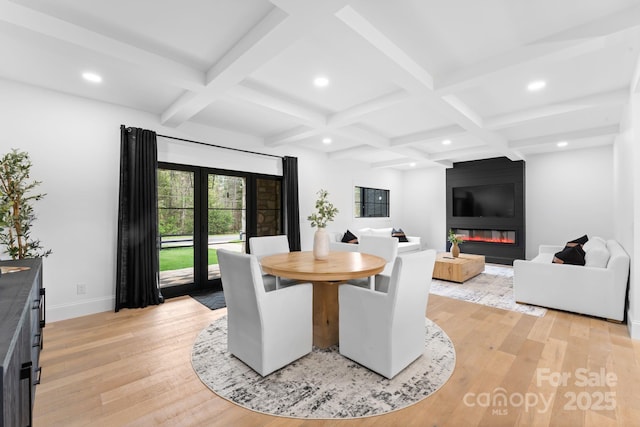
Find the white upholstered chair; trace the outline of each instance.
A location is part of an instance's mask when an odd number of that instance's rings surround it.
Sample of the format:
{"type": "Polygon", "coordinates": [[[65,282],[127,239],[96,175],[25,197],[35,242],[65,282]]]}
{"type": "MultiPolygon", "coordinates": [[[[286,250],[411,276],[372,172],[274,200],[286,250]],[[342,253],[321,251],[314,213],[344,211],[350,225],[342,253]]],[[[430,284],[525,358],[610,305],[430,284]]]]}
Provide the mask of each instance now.
{"type": "MultiPolygon", "coordinates": [[[[260,259],[264,256],[290,252],[288,239],[286,235],[275,235],[273,236],[265,236],[251,237],[249,240],[250,253],[256,256],[260,259]]],[[[278,277],[263,273],[262,275],[266,290],[269,291],[293,284],[297,283],[297,281],[278,277]]]]}
{"type": "Polygon", "coordinates": [[[227,304],[228,328],[228,351],[264,377],[312,351],[312,287],[310,283],[299,284],[269,292],[265,291],[258,259],[253,255],[234,252],[220,249],[218,253],[224,296],[227,304]]]}
{"type": "Polygon", "coordinates": [[[386,293],[394,262],[398,254],[398,246],[399,240],[394,237],[368,235],[364,235],[359,238],[358,245],[358,252],[375,255],[385,259],[387,263],[383,271],[374,277],[350,280],[348,283],[356,286],[367,287],[381,291],[386,293]]]}
{"type": "Polygon", "coordinates": [[[392,378],[425,352],[425,322],[426,310],[436,254],[434,249],[398,256],[395,261],[387,293],[381,292],[347,284],[339,285],[339,348],[342,355],[388,378],[392,378]]]}

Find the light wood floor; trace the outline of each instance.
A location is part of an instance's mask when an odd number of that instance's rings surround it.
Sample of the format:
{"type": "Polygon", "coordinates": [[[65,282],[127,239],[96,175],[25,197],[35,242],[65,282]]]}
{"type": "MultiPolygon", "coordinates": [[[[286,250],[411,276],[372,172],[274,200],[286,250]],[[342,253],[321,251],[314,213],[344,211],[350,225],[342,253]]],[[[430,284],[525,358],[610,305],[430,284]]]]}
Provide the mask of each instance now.
{"type": "Polygon", "coordinates": [[[191,368],[190,353],[196,335],[214,319],[224,314],[225,310],[211,311],[189,297],[171,299],[162,305],[143,309],[103,313],[49,324],[45,327],[42,382],[37,388],[34,418],[36,427],[85,425],[100,426],[138,425],[143,426],[258,426],[281,427],[316,426],[498,426],[502,425],[627,426],[640,424],[640,342],[630,340],[625,326],[587,317],[552,311],[540,318],[431,295],[427,313],[451,337],[457,352],[456,368],[448,383],[433,395],[406,409],[382,416],[354,420],[310,421],[273,417],[246,410],[219,398],[202,384],[191,368]],[[490,399],[507,396],[507,406],[492,405],[490,399]],[[565,386],[556,387],[553,379],[569,374],[565,386]],[[538,403],[527,410],[521,402],[526,398],[533,404],[536,396],[538,403]],[[551,401],[547,411],[541,398],[551,401]],[[602,372],[610,379],[595,378],[602,372]],[[616,409],[606,410],[606,406],[614,404],[616,409]],[[585,375],[591,382],[583,385],[585,375]]]}

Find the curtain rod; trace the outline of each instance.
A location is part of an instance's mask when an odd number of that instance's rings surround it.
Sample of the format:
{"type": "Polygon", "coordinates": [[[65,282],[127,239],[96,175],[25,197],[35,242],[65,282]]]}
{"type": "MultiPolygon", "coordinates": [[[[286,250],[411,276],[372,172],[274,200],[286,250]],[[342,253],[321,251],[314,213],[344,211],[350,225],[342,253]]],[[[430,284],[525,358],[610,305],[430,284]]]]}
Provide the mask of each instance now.
{"type": "Polygon", "coordinates": [[[251,151],[237,148],[229,147],[206,143],[198,141],[191,140],[170,136],[165,135],[157,134],[158,137],[161,137],[175,140],[197,144],[202,145],[224,149],[246,153],[252,154],[283,159],[284,157],[276,155],[270,154],[251,151]]]}

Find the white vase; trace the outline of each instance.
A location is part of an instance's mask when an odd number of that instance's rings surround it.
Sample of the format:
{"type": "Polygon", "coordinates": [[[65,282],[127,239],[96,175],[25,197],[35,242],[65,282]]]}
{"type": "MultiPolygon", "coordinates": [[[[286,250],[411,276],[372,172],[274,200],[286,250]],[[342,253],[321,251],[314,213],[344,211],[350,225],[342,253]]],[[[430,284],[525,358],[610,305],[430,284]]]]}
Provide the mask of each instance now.
{"type": "Polygon", "coordinates": [[[326,260],[329,255],[329,235],[324,228],[318,227],[314,235],[314,239],[313,252],[314,258],[318,260],[326,260]]]}

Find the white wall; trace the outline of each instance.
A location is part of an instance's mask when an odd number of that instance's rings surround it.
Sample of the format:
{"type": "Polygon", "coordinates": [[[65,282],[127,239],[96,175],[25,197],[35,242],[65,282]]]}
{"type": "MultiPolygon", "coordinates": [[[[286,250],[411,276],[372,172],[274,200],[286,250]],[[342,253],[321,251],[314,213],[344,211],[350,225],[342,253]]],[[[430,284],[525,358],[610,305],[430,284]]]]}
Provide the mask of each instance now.
{"type": "Polygon", "coordinates": [[[636,171],[640,158],[640,151],[637,147],[640,135],[640,94],[631,95],[630,103],[625,110],[624,119],[621,125],[621,132],[615,143],[614,159],[615,169],[615,189],[614,206],[615,236],[631,257],[630,273],[629,306],[627,314],[627,323],[630,334],[634,339],[640,339],[640,277],[637,272],[640,267],[640,262],[635,255],[635,248],[640,246],[640,228],[634,226],[640,218],[640,175],[636,171]]]}
{"type": "Polygon", "coordinates": [[[526,256],[528,260],[537,255],[539,244],[563,244],[567,241],[584,235],[610,238],[614,236],[613,217],[613,152],[612,146],[562,151],[557,153],[526,156],[526,256]]]}
{"type": "Polygon", "coordinates": [[[431,168],[405,172],[405,183],[404,188],[406,196],[403,205],[404,214],[403,230],[409,235],[421,236],[423,248],[435,249],[439,251],[445,251],[447,234],[446,223],[446,169],[442,167],[431,168]]]}
{"type": "MultiPolygon", "coordinates": [[[[0,136],[0,154],[15,148],[29,152],[33,163],[32,177],[43,182],[39,189],[48,195],[35,206],[38,217],[31,234],[40,239],[45,247],[53,250],[53,254],[44,260],[44,280],[47,291],[47,317],[52,321],[113,309],[115,291],[118,182],[121,124],[155,130],[157,133],[273,154],[297,156],[299,165],[299,187],[302,247],[307,250],[312,248],[313,232],[306,218],[313,210],[317,189],[324,188],[330,192],[330,199],[341,211],[332,228],[341,230],[353,225],[353,184],[391,189],[391,218],[382,220],[358,220],[359,226],[401,225],[403,192],[401,173],[387,170],[372,170],[364,166],[345,162],[329,161],[325,155],[300,149],[269,149],[257,138],[209,127],[187,124],[175,129],[161,126],[157,116],[139,111],[0,80],[0,121],[2,129],[0,136]],[[86,295],[77,295],[76,287],[79,283],[86,285],[86,295]]],[[[159,160],[229,169],[248,170],[279,175],[281,170],[280,160],[189,144],[158,138],[159,160]]]]}

